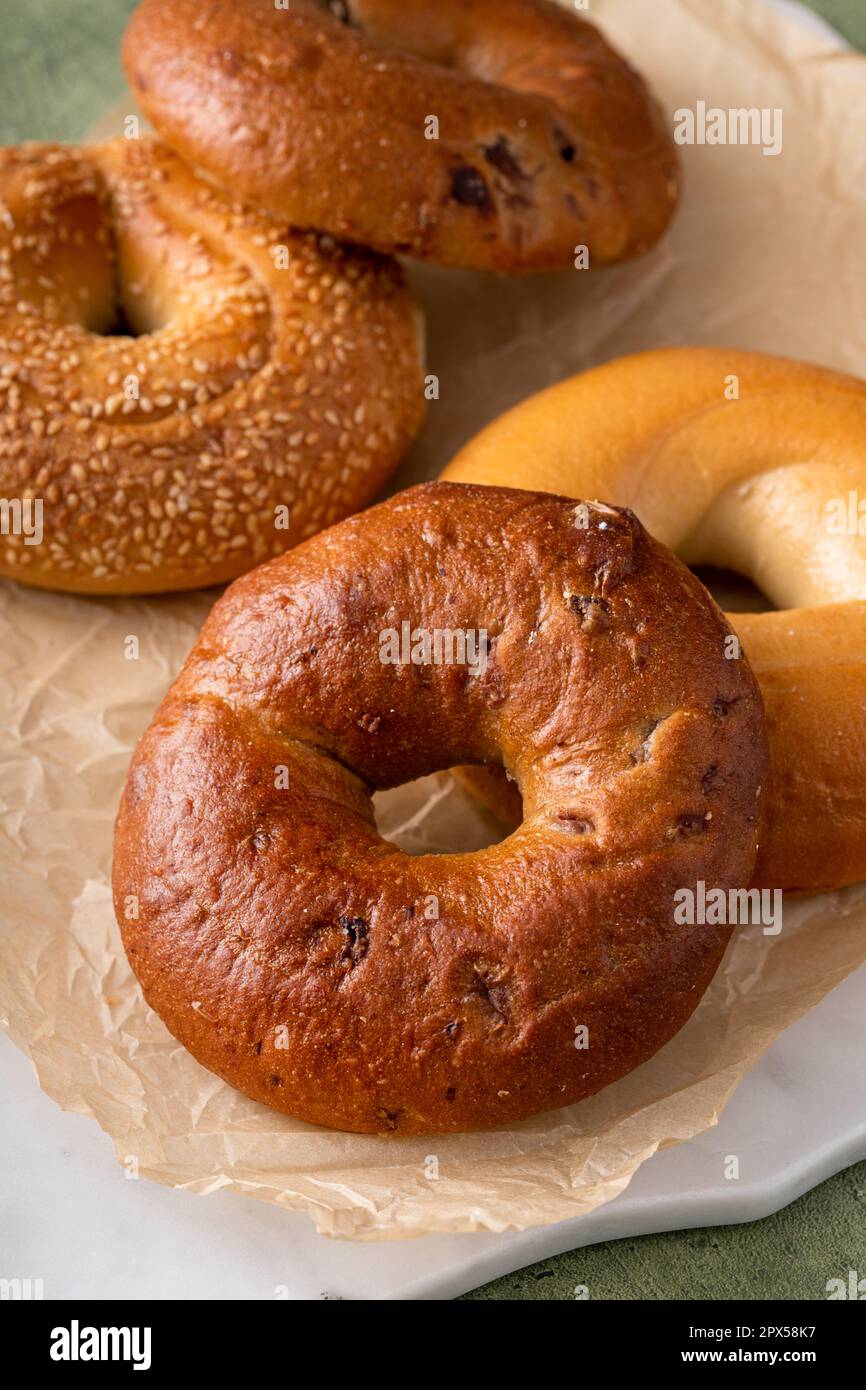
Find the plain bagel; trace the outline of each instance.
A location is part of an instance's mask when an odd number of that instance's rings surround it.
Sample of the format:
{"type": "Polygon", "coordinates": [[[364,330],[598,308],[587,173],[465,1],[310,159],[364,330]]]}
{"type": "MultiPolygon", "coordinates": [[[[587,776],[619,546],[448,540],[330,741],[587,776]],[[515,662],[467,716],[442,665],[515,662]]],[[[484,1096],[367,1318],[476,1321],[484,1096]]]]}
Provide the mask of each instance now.
{"type": "Polygon", "coordinates": [[[719,963],[730,927],[676,925],[675,893],[702,880],[728,889],[745,887],[753,872],[767,768],[761,699],[746,662],[724,659],[729,627],[701,584],[626,511],[594,505],[586,527],[575,526],[575,503],[545,495],[434,483],[416,487],[336,526],[235,582],[214,609],[133,758],[117,821],[113,874],[115,905],[129,959],[154,1010],[198,1060],[249,1096],[306,1121],[352,1131],[409,1134],[501,1125],[587,1096],[647,1059],[687,1021],[719,963]],[[410,857],[379,837],[370,792],[466,761],[505,764],[524,792],[524,822],[508,840],[477,853],[410,857]],[[423,633],[475,632],[485,663],[383,661],[383,639],[405,620],[423,633]]]}
{"type": "Polygon", "coordinates": [[[368,502],[398,463],[423,416],[420,318],[395,262],[293,230],[218,193],[157,142],[119,139],[91,148],[30,145],[0,150],[0,495],[9,509],[0,539],[0,573],[31,585],[89,593],[136,593],[196,587],[226,581],[368,502]]]}
{"type": "Polygon", "coordinates": [[[579,246],[586,246],[593,266],[618,261],[646,251],[666,229],[678,201],[678,163],[671,132],[643,81],[592,25],[547,0],[352,0],[330,6],[317,0],[294,0],[284,8],[269,0],[143,0],[128,26],[124,44],[125,67],[136,99],[164,140],[219,184],[301,226],[322,228],[344,239],[446,265],[514,272],[569,269],[579,246]]]}
{"type": "MultiPolygon", "coordinates": [[[[655,352],[625,358],[552,387],[507,412],[467,445],[442,475],[451,480],[564,491],[575,497],[598,497],[634,509],[648,529],[689,563],[735,570],[751,579],[781,611],[729,615],[758,678],[766,707],[771,759],[771,795],[756,880],[760,885],[802,892],[834,888],[866,878],[866,383],[847,376],[796,362],[726,349],[694,348],[655,352]]],[[[519,819],[519,795],[495,772],[472,770],[469,777],[486,802],[519,819]]]]}

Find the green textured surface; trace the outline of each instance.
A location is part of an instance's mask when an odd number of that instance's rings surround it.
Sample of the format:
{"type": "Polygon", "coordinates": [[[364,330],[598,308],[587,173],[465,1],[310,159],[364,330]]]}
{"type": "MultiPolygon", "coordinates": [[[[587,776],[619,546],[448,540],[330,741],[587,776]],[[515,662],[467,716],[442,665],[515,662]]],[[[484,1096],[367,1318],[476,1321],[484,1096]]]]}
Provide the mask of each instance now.
{"type": "MultiPolygon", "coordinates": [[[[864,1162],[838,1175],[770,1219],[746,1225],[701,1229],[606,1243],[548,1260],[466,1294],[465,1299],[573,1300],[576,1285],[585,1285],[595,1299],[823,1299],[828,1278],[845,1277],[850,1267],[866,1277],[866,1166],[864,1162]]],[[[125,88],[117,49],[125,22],[136,0],[0,0],[0,144],[27,139],[77,140],[125,88]]],[[[811,0],[811,7],[837,27],[854,44],[866,50],[866,0],[811,0]]]]}
{"type": "Polygon", "coordinates": [[[851,44],[866,51],[866,0],[803,0],[806,5],[824,18],[849,40],[851,44]]]}
{"type": "Polygon", "coordinates": [[[826,1300],[828,1279],[847,1279],[850,1268],[866,1278],[866,1162],[844,1171],[773,1216],[762,1221],[733,1226],[705,1228],[607,1242],[549,1259],[493,1282],[463,1296],[463,1301],[487,1299],[575,1300],[577,1288],[587,1289],[590,1299],[826,1300]]]}

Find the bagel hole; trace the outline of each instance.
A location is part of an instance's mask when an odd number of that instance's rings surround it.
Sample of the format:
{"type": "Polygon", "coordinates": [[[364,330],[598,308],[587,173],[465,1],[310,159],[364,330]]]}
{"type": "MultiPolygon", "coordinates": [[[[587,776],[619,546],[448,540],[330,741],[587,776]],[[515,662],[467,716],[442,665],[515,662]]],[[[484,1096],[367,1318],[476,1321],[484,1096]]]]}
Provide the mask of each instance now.
{"type": "Polygon", "coordinates": [[[129,320],[123,307],[119,305],[115,307],[115,312],[112,322],[101,331],[101,336],[108,337],[127,337],[134,338],[140,336],[129,320]]]}
{"type": "Polygon", "coordinates": [[[430,854],[441,855],[475,853],[499,843],[508,837],[512,829],[489,810],[448,771],[434,774],[374,794],[372,799],[376,827],[381,837],[406,854],[416,856],[430,854]]]}
{"type": "Polygon", "coordinates": [[[88,325],[91,332],[98,336],[108,338],[128,338],[135,339],[145,336],[154,330],[152,325],[147,325],[142,322],[136,322],[130,317],[126,305],[117,299],[113,305],[109,318],[93,325],[88,325]]]}
{"type": "Polygon", "coordinates": [[[739,613],[754,613],[775,611],[775,606],[751,579],[736,572],[711,566],[693,566],[692,571],[708,590],[722,609],[728,612],[739,613]]]}
{"type": "Polygon", "coordinates": [[[99,303],[92,303],[84,325],[94,335],[106,338],[138,339],[158,331],[165,326],[166,316],[158,301],[151,292],[130,282],[116,264],[109,284],[105,286],[105,294],[100,296],[99,303]]]}

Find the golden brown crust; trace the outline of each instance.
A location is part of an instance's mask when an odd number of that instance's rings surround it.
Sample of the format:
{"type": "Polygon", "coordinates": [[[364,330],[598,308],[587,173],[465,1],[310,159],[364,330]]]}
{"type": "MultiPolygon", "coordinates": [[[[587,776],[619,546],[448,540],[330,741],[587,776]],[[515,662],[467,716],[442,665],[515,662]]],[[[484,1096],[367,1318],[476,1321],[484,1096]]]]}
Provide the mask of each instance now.
{"type": "Polygon", "coordinates": [[[236,581],[215,607],[177,680],[135,752],[118,816],[114,863],[115,904],[127,952],[150,1003],[196,1058],[250,1096],[310,1122],[361,1132],[420,1133],[497,1126],[586,1096],[647,1059],[685,1023],[718,965],[730,932],[725,925],[677,925],[674,893],[701,880],[722,888],[743,887],[752,876],[767,762],[760,697],[746,662],[724,658],[728,627],[704,588],[626,512],[593,505],[586,528],[575,524],[575,505],[560,497],[437,483],[410,489],[236,581]],[[377,835],[369,793],[462,761],[504,762],[522,786],[527,816],[515,836],[478,854],[410,857],[377,835]],[[487,632],[487,667],[382,664],[381,633],[405,621],[416,629],[487,632]],[[589,1028],[589,1048],[574,1046],[579,1026],[589,1028]]]}
{"type": "Polygon", "coordinates": [[[24,534],[0,535],[0,572],[35,586],[93,593],[133,593],[197,587],[227,580],[368,502],[400,460],[424,413],[418,315],[395,263],[295,230],[218,194],[156,141],[118,140],[85,149],[34,144],[0,151],[0,497],[42,501],[43,540],[31,545],[24,534]],[[141,336],[111,336],[120,314],[141,336]]]}
{"type": "MultiPolygon", "coordinates": [[[[782,612],[730,615],[763,690],[770,744],[771,790],[767,828],[755,876],[759,886],[809,893],[866,880],[866,518],[859,512],[846,528],[832,529],[830,505],[866,499],[866,382],[802,363],[729,349],[687,348],[636,355],[566,381],[508,411],[466,446],[442,475],[455,481],[562,490],[576,497],[597,496],[634,509],[651,532],[689,562],[733,569],[750,576],[782,612]]],[[[485,804],[516,823],[520,804],[494,771],[480,779],[473,769],[468,778],[485,804]]]]}
{"type": "Polygon", "coordinates": [[[163,139],[218,183],[302,226],[321,227],[345,239],[443,264],[516,273],[572,268],[577,246],[588,246],[591,265],[618,261],[649,249],[669,224],[678,196],[678,163],[671,132],[642,80],[589,23],[543,0],[344,0],[345,24],[317,0],[294,0],[286,10],[269,0],[144,0],[130,22],[124,44],[125,67],[136,98],[163,139]],[[438,120],[438,138],[428,138],[430,117],[438,120]]]}

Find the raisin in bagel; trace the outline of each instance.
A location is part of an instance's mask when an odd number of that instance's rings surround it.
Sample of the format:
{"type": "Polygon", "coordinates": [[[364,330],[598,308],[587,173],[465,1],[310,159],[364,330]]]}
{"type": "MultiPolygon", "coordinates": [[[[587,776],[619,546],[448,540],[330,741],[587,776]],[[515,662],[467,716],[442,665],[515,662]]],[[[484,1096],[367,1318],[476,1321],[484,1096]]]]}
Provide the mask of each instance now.
{"type": "Polygon", "coordinates": [[[120,140],[85,149],[34,144],[0,151],[0,497],[29,511],[30,528],[6,526],[0,540],[0,572],[32,585],[91,593],[132,593],[197,587],[227,580],[368,502],[399,461],[424,410],[418,315],[395,263],[293,230],[218,193],[157,142],[120,140]],[[35,527],[37,502],[41,508],[41,537],[35,527]]]}
{"type": "Polygon", "coordinates": [[[618,261],[646,250],[660,237],[671,217],[678,197],[678,164],[671,132],[641,79],[590,24],[546,0],[351,0],[330,7],[318,0],[291,0],[289,7],[276,7],[273,0],[143,0],[126,30],[125,67],[136,98],[162,138],[219,184],[301,226],[322,228],[348,240],[446,265],[514,272],[569,269],[579,245],[588,247],[592,265],[618,261]]]}
{"type": "MultiPolygon", "coordinates": [[[[555,386],[508,412],[463,449],[444,475],[456,481],[548,488],[583,497],[598,496],[634,509],[651,532],[689,563],[735,570],[751,578],[781,611],[730,615],[761,686],[767,715],[772,770],[768,825],[757,867],[758,884],[806,893],[866,880],[866,382],[796,362],[726,349],[657,351],[624,359],[555,386]]],[[[504,788],[500,774],[472,771],[471,778],[486,801],[519,819],[519,796],[504,788]]]]}
{"type": "Polygon", "coordinates": [[[248,1095],[304,1120],[356,1132],[424,1133],[498,1125],[585,1097],[647,1059],[686,1022],[716,968],[730,934],[727,926],[676,926],[674,894],[700,880],[728,889],[749,883],[754,865],[767,757],[760,696],[746,662],[723,655],[730,630],[703,586],[627,512],[593,505],[586,530],[575,526],[575,503],[553,496],[437,483],[418,486],[340,524],[235,582],[218,604],[134,756],[119,811],[114,856],[115,905],[129,959],[153,1008],[199,1061],[248,1095]],[[508,767],[524,794],[524,823],[509,839],[479,853],[411,857],[379,837],[370,793],[461,762],[496,762],[508,767]],[[383,637],[407,623],[415,633],[476,633],[486,659],[477,663],[383,664],[383,637]],[[589,1028],[589,1048],[574,1046],[579,1026],[589,1028]]]}

